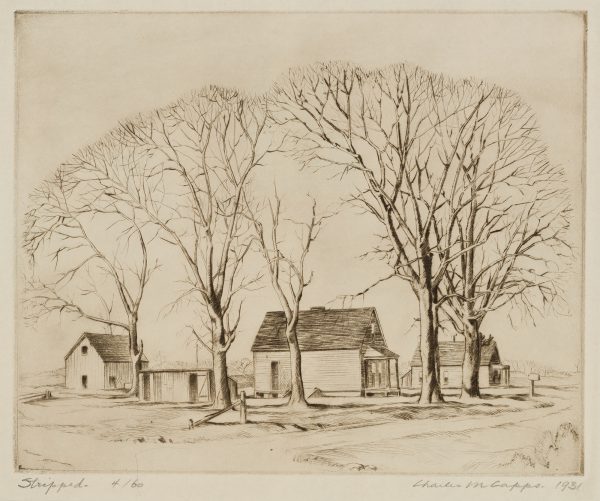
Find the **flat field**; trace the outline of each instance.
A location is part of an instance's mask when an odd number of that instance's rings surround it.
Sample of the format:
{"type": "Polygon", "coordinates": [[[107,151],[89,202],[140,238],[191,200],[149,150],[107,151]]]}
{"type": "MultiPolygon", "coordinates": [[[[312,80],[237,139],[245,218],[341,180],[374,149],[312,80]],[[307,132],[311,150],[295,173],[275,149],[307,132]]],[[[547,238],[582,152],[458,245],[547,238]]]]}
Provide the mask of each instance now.
{"type": "Polygon", "coordinates": [[[459,402],[456,395],[447,394],[445,404],[418,406],[415,396],[358,398],[336,397],[310,399],[311,407],[304,410],[288,409],[282,399],[248,399],[248,423],[239,425],[239,412],[232,410],[197,428],[189,429],[189,419],[198,420],[212,412],[209,408],[190,404],[160,404],[142,403],[114,392],[80,395],[61,388],[59,375],[54,382],[46,376],[21,382],[21,396],[50,389],[53,398],[46,400],[18,400],[17,468],[24,470],[55,471],[265,472],[325,472],[424,473],[441,474],[454,473],[554,475],[580,473],[582,468],[579,376],[543,376],[532,399],[528,396],[527,381],[522,375],[512,374],[512,388],[485,389],[482,400],[472,403],[459,402]]]}

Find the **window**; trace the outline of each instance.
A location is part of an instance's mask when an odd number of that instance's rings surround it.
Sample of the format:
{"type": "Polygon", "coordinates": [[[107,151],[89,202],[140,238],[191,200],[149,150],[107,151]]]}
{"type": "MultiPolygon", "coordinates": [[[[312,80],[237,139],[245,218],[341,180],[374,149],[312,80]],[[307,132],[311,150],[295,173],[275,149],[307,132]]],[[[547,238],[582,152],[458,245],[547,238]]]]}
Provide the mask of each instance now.
{"type": "Polygon", "coordinates": [[[86,346],[82,346],[81,351],[82,355],[87,355],[88,351],[88,347],[86,346]]]}
{"type": "Polygon", "coordinates": [[[419,371],[418,374],[418,378],[419,382],[422,382],[422,371],[419,371]]]}
{"type": "Polygon", "coordinates": [[[444,384],[447,384],[449,380],[448,372],[444,372],[443,375],[443,380],[444,384]]]}

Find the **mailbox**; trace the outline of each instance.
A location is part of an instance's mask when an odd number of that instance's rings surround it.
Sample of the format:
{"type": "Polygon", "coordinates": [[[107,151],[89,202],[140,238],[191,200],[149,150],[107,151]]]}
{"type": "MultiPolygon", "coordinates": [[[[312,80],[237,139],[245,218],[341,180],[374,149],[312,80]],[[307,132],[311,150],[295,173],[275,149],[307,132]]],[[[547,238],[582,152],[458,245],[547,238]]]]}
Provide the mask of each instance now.
{"type": "Polygon", "coordinates": [[[539,381],[540,379],[540,375],[536,373],[530,373],[528,376],[529,380],[534,381],[539,381]]]}

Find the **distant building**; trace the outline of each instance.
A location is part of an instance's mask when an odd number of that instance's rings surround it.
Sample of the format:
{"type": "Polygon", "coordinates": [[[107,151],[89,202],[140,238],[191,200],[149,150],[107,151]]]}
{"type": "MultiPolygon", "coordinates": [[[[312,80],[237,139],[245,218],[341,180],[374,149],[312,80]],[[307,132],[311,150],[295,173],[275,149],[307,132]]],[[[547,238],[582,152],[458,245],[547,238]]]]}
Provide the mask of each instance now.
{"type": "MultiPolygon", "coordinates": [[[[479,374],[479,384],[480,388],[503,385],[507,387],[510,383],[510,366],[502,364],[495,340],[483,341],[481,348],[481,356],[479,374]]],[[[462,366],[464,355],[464,341],[439,341],[440,363],[440,383],[442,388],[460,388],[462,384],[462,366]]],[[[411,361],[411,370],[402,376],[401,387],[420,388],[422,379],[422,368],[420,347],[417,347],[411,361]]]]}
{"type": "MultiPolygon", "coordinates": [[[[65,356],[66,387],[71,389],[88,390],[131,388],[131,372],[132,364],[129,349],[129,336],[105,334],[83,333],[65,356]]],[[[148,360],[143,354],[142,359],[142,369],[148,366],[148,360]]]]}
{"type": "MultiPolygon", "coordinates": [[[[366,395],[398,393],[398,355],[388,349],[375,308],[333,309],[318,307],[299,312],[297,333],[302,359],[302,373],[305,392],[309,397],[317,388],[322,395],[366,395]]],[[[254,388],[256,396],[283,396],[290,390],[290,355],[285,331],[286,321],[284,313],[280,311],[267,312],[252,346],[254,362],[254,388]]]]}

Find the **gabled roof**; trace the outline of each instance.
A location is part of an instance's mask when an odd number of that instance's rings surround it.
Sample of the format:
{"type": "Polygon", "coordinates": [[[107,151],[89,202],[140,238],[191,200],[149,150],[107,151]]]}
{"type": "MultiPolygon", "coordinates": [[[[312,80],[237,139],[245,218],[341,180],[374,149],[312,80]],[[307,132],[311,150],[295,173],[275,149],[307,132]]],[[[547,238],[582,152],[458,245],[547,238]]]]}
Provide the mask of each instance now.
{"type": "MultiPolygon", "coordinates": [[[[463,362],[464,352],[464,341],[439,341],[440,366],[461,366],[463,362]]],[[[500,363],[500,359],[496,341],[492,341],[481,346],[481,357],[480,366],[487,366],[491,363],[500,363]]],[[[421,354],[419,345],[416,349],[411,362],[411,367],[421,367],[421,354]]]]}
{"type": "Polygon", "coordinates": [[[388,347],[380,346],[374,347],[370,346],[364,350],[364,354],[365,358],[374,358],[378,357],[395,358],[400,358],[397,354],[387,348],[388,347]]]}
{"type": "MultiPolygon", "coordinates": [[[[299,312],[297,331],[299,346],[301,351],[316,351],[350,349],[362,349],[369,345],[387,349],[374,307],[337,309],[313,308],[299,312]],[[376,323],[376,334],[369,341],[372,320],[376,323]]],[[[281,311],[272,311],[266,313],[252,346],[252,351],[288,351],[288,345],[285,333],[286,325],[285,313],[281,311]]],[[[388,350],[385,352],[398,356],[388,350]]]]}
{"type": "MultiPolygon", "coordinates": [[[[84,338],[87,338],[91,346],[93,347],[104,362],[131,362],[129,350],[129,336],[119,335],[88,333],[83,333],[66,355],[64,358],[67,359],[84,338]]],[[[146,356],[142,354],[142,361],[147,362],[148,360],[146,356]]]]}

